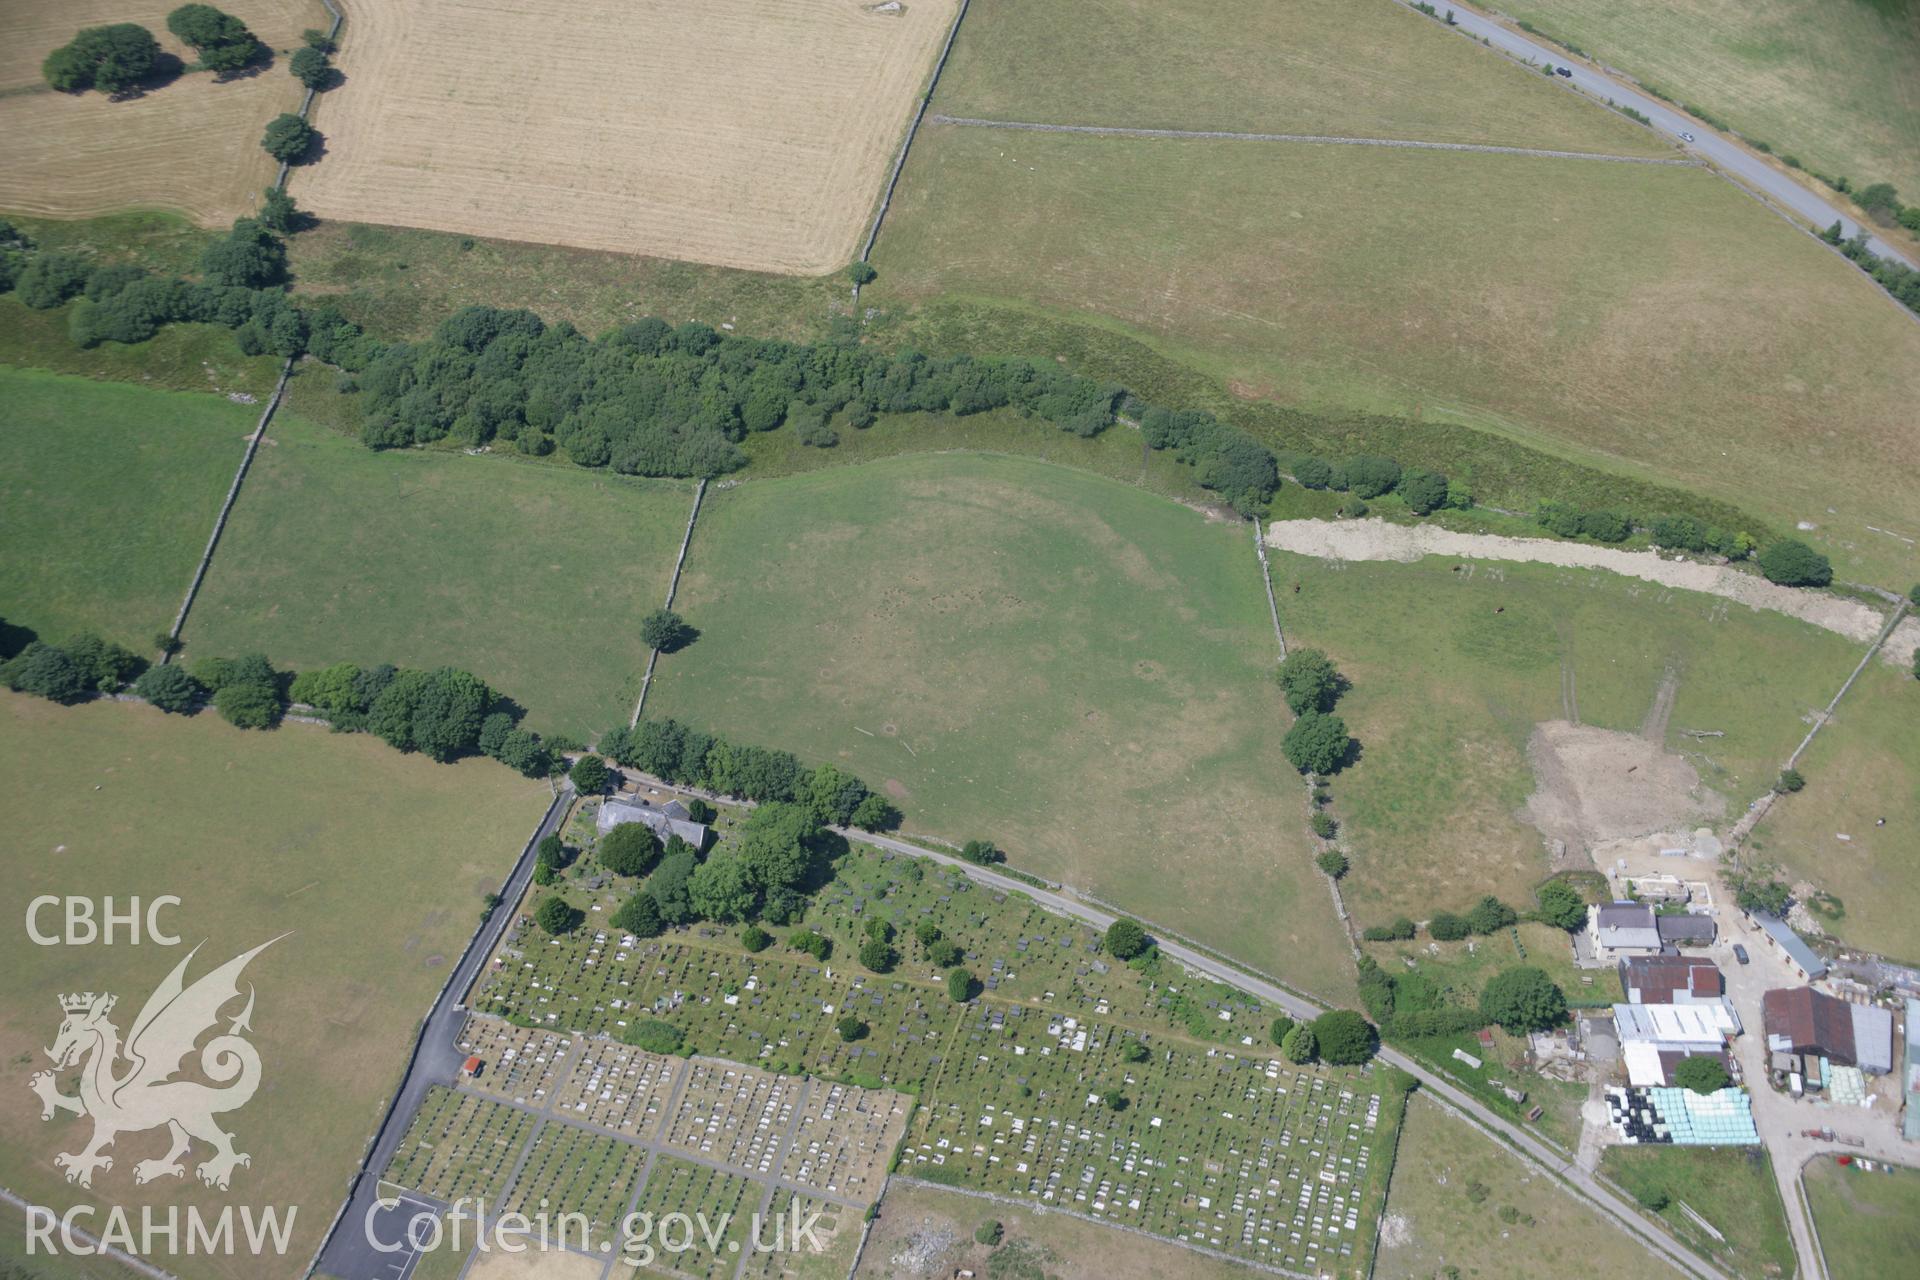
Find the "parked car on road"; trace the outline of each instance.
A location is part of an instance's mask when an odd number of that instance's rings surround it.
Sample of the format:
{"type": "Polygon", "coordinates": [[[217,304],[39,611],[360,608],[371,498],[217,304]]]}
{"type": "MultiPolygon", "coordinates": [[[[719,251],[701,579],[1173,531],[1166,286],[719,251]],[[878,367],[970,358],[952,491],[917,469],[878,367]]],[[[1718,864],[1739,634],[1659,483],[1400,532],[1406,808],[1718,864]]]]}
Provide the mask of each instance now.
{"type": "Polygon", "coordinates": [[[1562,66],[1555,69],[1555,73],[1561,77],[1570,78],[1573,76],[1572,69],[1562,66]]]}
{"type": "Polygon", "coordinates": [[[1735,957],[1739,964],[1746,965],[1749,963],[1749,956],[1747,951],[1743,944],[1735,943],[1732,949],[1735,957]]]}

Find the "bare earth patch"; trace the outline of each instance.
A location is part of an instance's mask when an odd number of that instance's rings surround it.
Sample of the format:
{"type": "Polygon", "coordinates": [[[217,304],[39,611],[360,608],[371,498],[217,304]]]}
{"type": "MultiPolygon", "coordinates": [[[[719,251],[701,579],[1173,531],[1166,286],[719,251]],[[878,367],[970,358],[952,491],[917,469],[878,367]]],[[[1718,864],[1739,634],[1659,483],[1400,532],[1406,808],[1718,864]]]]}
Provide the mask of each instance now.
{"type": "MultiPolygon", "coordinates": [[[[1676,588],[1715,595],[1754,608],[1778,612],[1864,643],[1874,640],[1886,622],[1885,614],[1865,604],[1817,592],[1778,586],[1730,567],[1666,558],[1654,552],[1636,552],[1575,543],[1458,532],[1427,525],[1401,526],[1378,520],[1347,521],[1291,520],[1270,524],[1266,538],[1271,547],[1332,560],[1412,562],[1429,555],[1528,562],[1601,569],[1676,588]]],[[[1882,659],[1895,665],[1909,666],[1920,640],[1920,619],[1910,617],[1901,623],[1882,650],[1882,659]]]]}
{"type": "Polygon", "coordinates": [[[853,257],[922,83],[953,18],[956,0],[918,0],[892,12],[858,0],[749,0],[689,5],[657,0],[526,0],[509,6],[473,0],[349,0],[343,87],[323,99],[315,114],[330,154],[295,185],[299,201],[322,216],[796,273],[825,273],[853,257]]]}
{"type": "Polygon", "coordinates": [[[1591,852],[1611,842],[1693,827],[1725,815],[1726,799],[1702,784],[1695,767],[1682,757],[1665,752],[1660,742],[1638,735],[1555,721],[1538,724],[1528,743],[1528,756],[1538,784],[1518,816],[1540,830],[1553,850],[1555,867],[1588,867],[1591,852]]]}

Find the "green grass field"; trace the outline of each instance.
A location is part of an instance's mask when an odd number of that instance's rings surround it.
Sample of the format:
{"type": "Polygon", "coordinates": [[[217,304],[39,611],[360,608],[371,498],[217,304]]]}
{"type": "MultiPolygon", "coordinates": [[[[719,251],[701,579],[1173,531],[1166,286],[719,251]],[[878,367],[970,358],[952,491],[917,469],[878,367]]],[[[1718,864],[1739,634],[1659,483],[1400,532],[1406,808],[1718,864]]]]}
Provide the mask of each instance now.
{"type": "Polygon", "coordinates": [[[1861,677],[1800,762],[1809,783],[1806,790],[1778,801],[1754,832],[1747,847],[1760,859],[1775,861],[1839,899],[1844,915],[1822,920],[1824,926],[1848,944],[1911,962],[1920,962],[1920,928],[1908,907],[1920,893],[1920,866],[1913,856],[1914,832],[1920,829],[1920,745],[1913,728],[1920,706],[1920,687],[1909,673],[1875,661],[1861,677]]]}
{"type": "MultiPolygon", "coordinates": [[[[1909,545],[1867,526],[1907,533],[1920,493],[1920,461],[1899,423],[1920,390],[1920,329],[1858,273],[1705,170],[1497,156],[1283,144],[1048,135],[930,126],[919,135],[874,258],[880,275],[862,302],[917,309],[901,338],[939,351],[943,332],[993,331],[996,347],[1055,353],[1051,331],[1065,321],[1128,338],[1243,398],[1328,410],[1355,409],[1477,428],[1489,452],[1508,440],[1642,480],[1659,479],[1748,510],[1781,529],[1808,518],[1843,575],[1906,584],[1920,563],[1909,545]],[[954,309],[988,314],[960,325],[942,318],[954,309]]],[[[1410,429],[1396,447],[1404,459],[1472,473],[1472,460],[1410,429]]],[[[1121,341],[1112,364],[1096,356],[1081,367],[1150,391],[1121,341]]],[[[1482,497],[1524,506],[1542,491],[1536,484],[1508,494],[1478,483],[1482,497]]]]}
{"type": "Polygon", "coordinates": [[[40,1204],[298,1205],[289,1258],[166,1259],[182,1276],[281,1277],[298,1268],[315,1248],[406,1058],[411,1035],[474,926],[482,894],[497,886],[547,801],[547,789],[485,761],[447,767],[396,754],[373,738],[338,736],[303,726],[246,735],[209,715],[183,719],[112,701],[69,708],[0,693],[0,772],[35,801],[12,814],[8,860],[5,1026],[0,1049],[23,1085],[22,1103],[0,1113],[0,1175],[15,1192],[40,1204]],[[142,1003],[192,945],[205,942],[189,978],[288,930],[247,968],[258,997],[250,1025],[265,1068],[259,1094],[224,1120],[254,1163],[238,1171],[230,1195],[166,1181],[135,1188],[132,1165],[165,1149],[165,1134],[125,1135],[90,1192],[66,1184],[51,1158],[81,1146],[89,1127],[69,1116],[44,1124],[23,1089],[59,1025],[63,992],[110,991],[120,998],[114,1019],[124,1034],[142,1003]],[[44,894],[183,899],[164,919],[184,945],[36,946],[21,926],[29,899],[44,894]]]}
{"type": "Polygon", "coordinates": [[[1650,155],[1673,153],[1661,138],[1387,0],[1225,0],[1215,3],[1186,0],[974,0],[941,80],[935,109],[954,116],[1070,124],[1396,138],[1650,155]]]}
{"type": "Polygon", "coordinates": [[[142,651],[173,619],[259,412],[257,406],[0,367],[0,546],[0,615],[57,643],[76,630],[91,629],[142,651]]]}
{"type": "Polygon", "coordinates": [[[1790,1276],[1795,1268],[1794,1252],[1768,1154],[1758,1148],[1688,1148],[1667,1146],[1611,1147],[1602,1152],[1601,1170],[1634,1197],[1659,1190],[1671,1200],[1659,1215],[1672,1232],[1697,1252],[1716,1261],[1738,1276],[1790,1276]],[[1706,1220],[1725,1238],[1720,1242],[1698,1227],[1679,1206],[1683,1203],[1706,1220]]]}
{"type": "Polygon", "coordinates": [[[1679,681],[1661,742],[1693,763],[1705,785],[1726,796],[1728,824],[1766,787],[1806,729],[1802,718],[1825,704],[1857,662],[1861,647],[1801,622],[1603,573],[1524,564],[1474,564],[1459,572],[1453,559],[1432,556],[1414,563],[1334,563],[1272,551],[1272,572],[1289,643],[1323,648],[1354,684],[1338,707],[1364,748],[1359,762],[1333,781],[1333,808],[1355,853],[1345,896],[1361,924],[1384,923],[1401,912],[1419,920],[1436,908],[1464,909],[1487,892],[1524,906],[1549,869],[1540,833],[1515,814],[1536,787],[1526,748],[1536,723],[1567,718],[1564,673],[1570,670],[1579,722],[1612,730],[1639,731],[1668,669],[1679,681]],[[1723,731],[1721,738],[1688,739],[1687,729],[1723,731]]]}
{"type": "Polygon", "coordinates": [[[1822,1252],[1832,1280],[1874,1280],[1906,1271],[1920,1246],[1920,1171],[1899,1166],[1889,1174],[1864,1172],[1840,1166],[1828,1159],[1809,1164],[1802,1180],[1814,1214],[1822,1252]]]}
{"type": "Polygon", "coordinates": [[[1451,1268],[1479,1280],[1529,1280],[1545,1274],[1597,1274],[1625,1277],[1663,1277],[1675,1274],[1617,1226],[1464,1121],[1415,1096],[1408,1106],[1386,1210],[1389,1218],[1375,1274],[1383,1280],[1429,1280],[1451,1268]]]}
{"type": "Polygon", "coordinates": [[[380,452],[293,417],[277,418],[238,502],[183,636],[192,655],[263,651],[279,662],[303,668],[342,660],[424,667],[447,664],[468,669],[526,707],[536,728],[586,737],[625,721],[648,654],[636,631],[641,617],[661,604],[691,504],[692,486],[446,452],[380,452]]]}
{"type": "Polygon", "coordinates": [[[1682,101],[1697,104],[1742,132],[1829,174],[1849,176],[1858,187],[1877,181],[1892,181],[1909,200],[1920,197],[1920,76],[1920,8],[1904,0],[1642,0],[1600,5],[1574,0],[1506,0],[1497,7],[1682,101]]]}
{"type": "Polygon", "coordinates": [[[1309,861],[1299,794],[1279,751],[1285,708],[1264,676],[1275,650],[1248,526],[1211,522],[1176,504],[1074,471],[1003,457],[943,455],[840,468],[709,494],[676,604],[703,634],[689,650],[663,661],[647,714],[680,717],[729,736],[840,762],[894,796],[913,830],[1000,841],[1018,865],[1077,884],[1319,991],[1345,991],[1351,979],[1325,890],[1309,861]]]}

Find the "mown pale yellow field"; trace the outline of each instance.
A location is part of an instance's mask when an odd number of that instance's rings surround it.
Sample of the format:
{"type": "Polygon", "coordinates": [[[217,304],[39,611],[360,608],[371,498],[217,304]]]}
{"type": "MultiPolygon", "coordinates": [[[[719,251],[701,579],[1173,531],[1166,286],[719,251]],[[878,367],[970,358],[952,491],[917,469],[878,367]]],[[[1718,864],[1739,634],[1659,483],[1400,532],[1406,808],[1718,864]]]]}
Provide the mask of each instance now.
{"type": "Polygon", "coordinates": [[[351,37],[341,59],[348,83],[319,104],[315,121],[327,138],[329,157],[294,184],[298,200],[323,216],[804,274],[830,271],[853,257],[922,85],[953,18],[956,0],[916,0],[897,13],[878,12],[865,0],[754,0],[692,5],[661,0],[354,0],[346,6],[351,37]]]}
{"type": "MultiPolygon", "coordinates": [[[[297,110],[304,91],[279,56],[253,74],[221,82],[208,72],[186,73],[139,96],[115,102],[97,91],[76,95],[53,92],[40,79],[42,59],[85,26],[136,21],[153,32],[164,49],[190,64],[195,56],[166,31],[165,16],[176,5],[145,0],[18,0],[0,7],[0,210],[58,217],[85,217],[132,206],[174,209],[207,226],[220,225],[251,211],[278,167],[257,144],[267,122],[280,112],[297,110]]],[[[325,28],[330,20],[319,0],[226,0],[221,7],[240,18],[275,51],[293,48],[304,28],[325,28]]]]}

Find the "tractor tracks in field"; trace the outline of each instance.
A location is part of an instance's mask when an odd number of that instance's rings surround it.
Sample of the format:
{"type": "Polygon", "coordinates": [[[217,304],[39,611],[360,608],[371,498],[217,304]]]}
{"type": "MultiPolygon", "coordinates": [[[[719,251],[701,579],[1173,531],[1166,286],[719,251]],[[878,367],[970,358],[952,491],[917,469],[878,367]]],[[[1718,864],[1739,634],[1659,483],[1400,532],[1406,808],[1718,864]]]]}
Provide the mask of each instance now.
{"type": "Polygon", "coordinates": [[[1148,139],[1206,141],[1233,141],[1367,147],[1506,155],[1565,160],[1586,160],[1667,167],[1700,167],[1699,161],[1674,157],[1650,157],[1479,144],[1325,135],[1167,129],[995,120],[935,114],[928,121],[941,126],[1015,131],[1148,139]]]}

